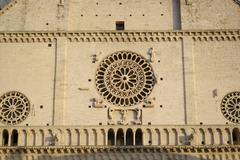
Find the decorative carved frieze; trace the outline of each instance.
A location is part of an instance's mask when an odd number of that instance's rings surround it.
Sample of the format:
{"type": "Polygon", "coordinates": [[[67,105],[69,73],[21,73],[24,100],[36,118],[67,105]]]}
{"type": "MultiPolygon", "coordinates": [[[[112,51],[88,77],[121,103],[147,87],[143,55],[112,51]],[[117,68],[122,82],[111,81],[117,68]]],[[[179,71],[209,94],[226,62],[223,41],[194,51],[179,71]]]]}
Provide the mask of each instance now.
{"type": "Polygon", "coordinates": [[[121,125],[138,124],[142,124],[142,109],[138,108],[129,109],[121,108],[108,108],[108,124],[111,125],[117,125],[115,124],[121,125]]]}
{"type": "Polygon", "coordinates": [[[143,31],[132,31],[120,32],[110,31],[88,32],[49,32],[0,32],[0,43],[23,43],[46,42],[51,42],[55,41],[59,37],[65,37],[70,42],[157,42],[176,41],[183,40],[184,37],[191,37],[195,41],[236,41],[240,40],[240,30],[204,30],[202,31],[147,31],[149,32],[143,31]]]}

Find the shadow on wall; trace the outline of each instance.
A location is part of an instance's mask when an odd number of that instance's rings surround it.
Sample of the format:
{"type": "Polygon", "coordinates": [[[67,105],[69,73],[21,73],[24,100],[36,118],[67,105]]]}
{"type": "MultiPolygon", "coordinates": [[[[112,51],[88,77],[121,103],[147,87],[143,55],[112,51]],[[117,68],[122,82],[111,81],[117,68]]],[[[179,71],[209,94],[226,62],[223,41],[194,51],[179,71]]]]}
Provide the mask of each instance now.
{"type": "MultiPolygon", "coordinates": [[[[137,160],[206,160],[210,158],[211,159],[212,157],[205,155],[194,156],[190,155],[181,155],[169,153],[161,153],[141,152],[132,152],[127,151],[125,152],[111,152],[105,153],[107,152],[95,153],[88,153],[61,155],[51,155],[47,154],[38,156],[34,156],[34,159],[39,160],[83,160],[81,159],[88,160],[137,160]]],[[[32,157],[32,155],[26,156],[28,155],[20,155],[13,154],[15,155],[9,155],[4,158],[9,159],[11,159],[26,160],[32,157]]]]}
{"type": "Polygon", "coordinates": [[[12,1],[10,0],[0,0],[0,10],[6,5],[12,1]]]}

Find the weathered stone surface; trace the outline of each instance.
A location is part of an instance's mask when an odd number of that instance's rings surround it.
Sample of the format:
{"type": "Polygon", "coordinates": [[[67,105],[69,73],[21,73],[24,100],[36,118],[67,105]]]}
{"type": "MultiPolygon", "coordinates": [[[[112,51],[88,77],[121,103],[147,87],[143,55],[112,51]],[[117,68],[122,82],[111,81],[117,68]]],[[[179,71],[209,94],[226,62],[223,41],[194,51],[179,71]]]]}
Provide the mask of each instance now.
{"type": "Polygon", "coordinates": [[[97,1],[91,0],[14,0],[0,11],[0,159],[157,159],[206,160],[210,159],[229,160],[236,160],[239,156],[240,134],[239,129],[240,117],[240,88],[239,84],[240,74],[240,20],[239,5],[232,0],[212,0],[202,1],[198,0],[174,1],[169,0],[163,1],[150,0],[146,1],[132,0],[101,0],[97,1]]]}

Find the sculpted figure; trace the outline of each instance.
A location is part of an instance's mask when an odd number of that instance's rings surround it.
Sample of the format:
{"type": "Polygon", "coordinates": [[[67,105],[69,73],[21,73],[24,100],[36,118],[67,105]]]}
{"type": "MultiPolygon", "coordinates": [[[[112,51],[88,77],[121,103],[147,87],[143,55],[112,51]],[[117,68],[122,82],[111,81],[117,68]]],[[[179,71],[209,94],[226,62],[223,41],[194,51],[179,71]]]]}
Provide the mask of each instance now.
{"type": "Polygon", "coordinates": [[[137,114],[136,124],[141,124],[141,111],[138,107],[136,110],[137,114]]]}
{"type": "Polygon", "coordinates": [[[109,118],[108,123],[110,124],[114,124],[113,119],[113,109],[109,108],[108,109],[108,120],[109,118]]]}

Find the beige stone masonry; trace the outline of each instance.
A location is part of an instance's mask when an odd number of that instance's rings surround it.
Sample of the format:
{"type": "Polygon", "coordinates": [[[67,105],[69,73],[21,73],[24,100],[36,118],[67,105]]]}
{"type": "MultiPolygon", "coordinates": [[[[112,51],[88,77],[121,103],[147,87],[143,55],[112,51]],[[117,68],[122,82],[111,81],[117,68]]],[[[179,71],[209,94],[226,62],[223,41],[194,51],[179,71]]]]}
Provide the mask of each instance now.
{"type": "Polygon", "coordinates": [[[66,37],[69,41],[90,42],[141,42],[176,41],[183,37],[187,36],[191,37],[194,41],[224,41],[226,40],[231,41],[235,41],[240,39],[240,30],[209,30],[203,31],[199,30],[200,31],[143,31],[138,31],[116,32],[108,31],[102,32],[104,31],[94,32],[37,32],[0,32],[0,42],[6,42],[4,43],[11,42],[51,42],[57,37],[66,37]]]}

